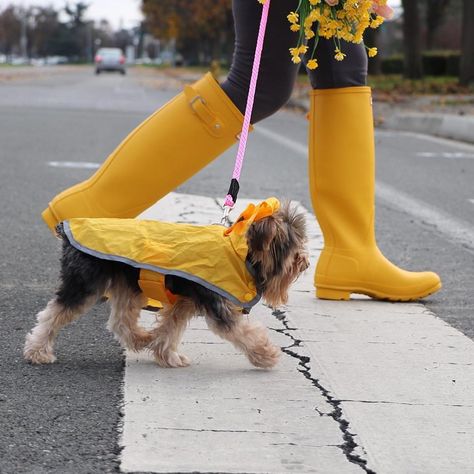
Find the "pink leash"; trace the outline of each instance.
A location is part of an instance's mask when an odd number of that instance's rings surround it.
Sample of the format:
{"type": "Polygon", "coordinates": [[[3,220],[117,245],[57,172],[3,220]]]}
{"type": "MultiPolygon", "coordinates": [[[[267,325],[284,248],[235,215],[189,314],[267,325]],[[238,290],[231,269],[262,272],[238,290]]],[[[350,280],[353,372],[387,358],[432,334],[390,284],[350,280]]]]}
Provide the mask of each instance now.
{"type": "Polygon", "coordinates": [[[229,213],[235,204],[239,190],[239,182],[246,150],[251,117],[253,109],[255,98],[256,87],[258,79],[260,65],[269,10],[271,0],[265,0],[263,6],[257,41],[251,76],[247,101],[243,124],[239,142],[236,160],[229,190],[224,202],[224,214],[222,220],[223,223],[227,223],[229,213]]]}

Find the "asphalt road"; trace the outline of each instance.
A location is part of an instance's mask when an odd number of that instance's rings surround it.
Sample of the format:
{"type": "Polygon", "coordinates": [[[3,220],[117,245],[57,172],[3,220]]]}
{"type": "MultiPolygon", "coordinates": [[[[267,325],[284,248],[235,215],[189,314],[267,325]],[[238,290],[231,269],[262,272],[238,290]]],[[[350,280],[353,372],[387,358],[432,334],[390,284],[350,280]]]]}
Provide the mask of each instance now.
{"type": "MultiPolygon", "coordinates": [[[[60,363],[47,367],[33,367],[24,363],[21,354],[25,333],[33,326],[35,313],[43,307],[52,294],[58,271],[58,244],[41,221],[40,213],[50,198],[63,189],[87,177],[91,169],[51,167],[49,161],[101,162],[135,125],[176,93],[173,85],[162,80],[160,89],[153,88],[151,78],[133,72],[125,77],[109,74],[96,77],[91,69],[67,69],[0,81],[0,226],[0,473],[63,473],[114,472],[117,468],[123,358],[121,350],[104,328],[106,319],[105,307],[97,307],[90,316],[79,321],[60,335],[57,347],[60,363]]],[[[399,195],[408,197],[413,205],[402,210],[393,197],[382,194],[377,204],[377,233],[380,246],[386,255],[396,263],[410,269],[433,269],[442,275],[444,290],[425,301],[428,309],[470,337],[474,337],[474,304],[471,299],[474,279],[474,248],[466,240],[456,238],[456,226],[471,231],[474,227],[474,148],[401,133],[384,132],[377,135],[377,179],[399,195]],[[430,208],[434,217],[419,218],[418,208],[430,208]],[[451,234],[441,225],[437,216],[447,217],[452,229],[451,234]]],[[[306,142],[306,121],[302,116],[283,111],[261,124],[251,140],[242,178],[241,195],[246,197],[275,195],[298,200],[310,208],[303,146],[306,142]]],[[[178,191],[209,196],[224,196],[233,167],[234,151],[230,151],[182,186],[178,191]]]]}

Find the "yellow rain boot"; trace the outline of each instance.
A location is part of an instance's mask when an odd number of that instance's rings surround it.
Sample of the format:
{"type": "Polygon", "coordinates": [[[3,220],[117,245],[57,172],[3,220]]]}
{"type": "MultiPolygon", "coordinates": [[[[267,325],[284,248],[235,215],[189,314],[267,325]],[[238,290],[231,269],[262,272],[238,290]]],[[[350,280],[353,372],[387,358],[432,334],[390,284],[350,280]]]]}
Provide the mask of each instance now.
{"type": "Polygon", "coordinates": [[[439,276],[432,272],[411,272],[400,269],[387,260],[377,247],[374,229],[375,208],[374,201],[375,159],[371,97],[370,87],[348,87],[348,88],[312,90],[310,118],[309,176],[313,207],[324,236],[324,247],[318,262],[315,275],[316,296],[323,299],[348,300],[352,293],[364,294],[374,298],[395,301],[415,300],[429,295],[442,288],[439,276]]]}
{"type": "Polygon", "coordinates": [[[60,221],[75,217],[117,217],[126,218],[135,217],[155,202],[185,181],[218,156],[235,142],[242,126],[243,116],[220,87],[210,73],[192,85],[186,86],[182,92],[139,125],[118,147],[91,178],[62,192],[53,199],[41,215],[52,231],[60,221]]]}

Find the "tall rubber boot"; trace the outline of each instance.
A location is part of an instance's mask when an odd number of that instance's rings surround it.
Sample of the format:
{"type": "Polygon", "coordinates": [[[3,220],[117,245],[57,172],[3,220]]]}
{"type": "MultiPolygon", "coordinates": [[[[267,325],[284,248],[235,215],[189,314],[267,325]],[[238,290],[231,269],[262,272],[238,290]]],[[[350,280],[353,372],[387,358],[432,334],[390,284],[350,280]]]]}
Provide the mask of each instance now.
{"type": "Polygon", "coordinates": [[[189,178],[218,156],[235,142],[242,126],[243,116],[209,73],[192,85],[186,86],[182,92],[152,115],[129,134],[92,177],[62,192],[53,199],[41,215],[52,231],[60,221],[74,217],[112,217],[133,218],[189,178]]]}
{"type": "Polygon", "coordinates": [[[316,296],[323,299],[348,300],[352,293],[364,294],[374,298],[395,301],[406,301],[419,299],[433,293],[441,288],[439,276],[432,272],[408,272],[397,267],[387,260],[377,247],[374,229],[375,208],[374,199],[375,164],[374,137],[370,87],[348,87],[348,88],[312,90],[310,118],[309,176],[313,207],[324,236],[324,247],[318,262],[315,275],[316,296]]]}

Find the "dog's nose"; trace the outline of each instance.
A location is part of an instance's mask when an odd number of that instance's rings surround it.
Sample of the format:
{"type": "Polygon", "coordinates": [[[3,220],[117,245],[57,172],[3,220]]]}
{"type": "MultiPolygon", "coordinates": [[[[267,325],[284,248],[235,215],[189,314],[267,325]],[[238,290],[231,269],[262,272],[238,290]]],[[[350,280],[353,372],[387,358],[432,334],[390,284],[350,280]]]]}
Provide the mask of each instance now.
{"type": "Polygon", "coordinates": [[[308,269],[310,265],[309,257],[306,255],[301,255],[300,258],[299,267],[301,272],[302,272],[308,269]]]}

